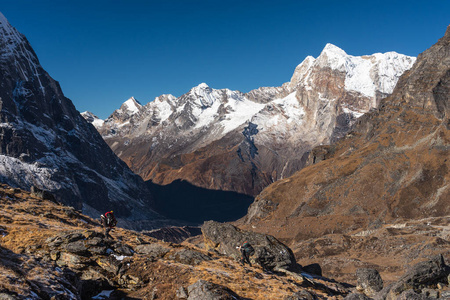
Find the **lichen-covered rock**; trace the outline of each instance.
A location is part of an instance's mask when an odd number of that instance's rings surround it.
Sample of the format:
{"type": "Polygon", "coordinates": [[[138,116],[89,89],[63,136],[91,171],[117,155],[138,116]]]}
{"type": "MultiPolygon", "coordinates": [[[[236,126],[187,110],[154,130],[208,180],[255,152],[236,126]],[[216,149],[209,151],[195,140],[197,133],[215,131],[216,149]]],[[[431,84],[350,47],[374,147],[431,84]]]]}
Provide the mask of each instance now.
{"type": "Polygon", "coordinates": [[[105,246],[94,246],[89,248],[89,252],[94,255],[105,255],[107,251],[107,247],[105,246]]]}
{"type": "Polygon", "coordinates": [[[183,249],[181,250],[176,252],[170,255],[169,258],[170,259],[183,264],[194,265],[192,266],[197,265],[204,261],[207,261],[212,259],[208,256],[200,252],[188,249],[183,249]]]}
{"type": "Polygon", "coordinates": [[[241,299],[237,294],[228,288],[220,285],[216,284],[203,280],[199,280],[188,287],[188,300],[234,300],[241,299]]]}
{"type": "Polygon", "coordinates": [[[58,266],[63,267],[68,267],[74,269],[80,269],[84,267],[87,261],[82,257],[78,255],[70,253],[64,252],[60,253],[59,259],[56,262],[58,266]]]}
{"type": "Polygon", "coordinates": [[[105,243],[104,244],[104,239],[100,237],[92,237],[94,238],[89,238],[86,240],[86,244],[89,246],[95,246],[104,245],[105,243]]]}
{"type": "Polygon", "coordinates": [[[237,259],[241,256],[240,251],[235,247],[242,245],[243,242],[247,241],[255,248],[255,254],[251,257],[251,261],[259,263],[263,268],[272,269],[276,269],[297,270],[298,266],[293,253],[291,249],[272,236],[263,234],[240,230],[240,229],[230,224],[211,221],[207,221],[202,227],[202,231],[207,248],[217,250],[218,252],[237,259]]]}
{"type": "Polygon", "coordinates": [[[443,282],[446,280],[449,273],[449,267],[445,264],[442,254],[434,257],[427,261],[421,262],[415,265],[406,272],[394,285],[391,289],[389,293],[388,298],[392,299],[399,295],[405,291],[411,289],[417,290],[421,290],[439,282],[443,282]]]}
{"type": "Polygon", "coordinates": [[[86,245],[84,240],[77,240],[79,241],[71,242],[65,245],[65,250],[71,253],[72,253],[85,256],[89,254],[89,253],[87,250],[87,245],[86,245]]]}
{"type": "Polygon", "coordinates": [[[14,295],[3,292],[1,293],[0,294],[0,300],[15,300],[20,299],[15,296],[14,295]]]}
{"type": "Polygon", "coordinates": [[[378,292],[383,289],[383,281],[378,271],[374,269],[366,268],[361,268],[356,271],[357,283],[356,288],[360,291],[369,296],[372,297],[378,292]]]}
{"type": "Polygon", "coordinates": [[[147,244],[139,245],[135,247],[135,251],[140,254],[145,254],[151,257],[156,258],[161,258],[168,253],[171,249],[162,245],[155,243],[151,244],[147,244]]]}
{"type": "Polygon", "coordinates": [[[117,243],[113,245],[113,247],[114,251],[118,254],[127,256],[131,256],[133,255],[133,251],[132,248],[127,245],[121,243],[117,243]]]}
{"type": "Polygon", "coordinates": [[[121,267],[122,263],[111,256],[107,256],[109,257],[98,257],[96,261],[99,266],[105,270],[109,272],[114,274],[114,275],[118,274],[119,271],[121,267]]]}

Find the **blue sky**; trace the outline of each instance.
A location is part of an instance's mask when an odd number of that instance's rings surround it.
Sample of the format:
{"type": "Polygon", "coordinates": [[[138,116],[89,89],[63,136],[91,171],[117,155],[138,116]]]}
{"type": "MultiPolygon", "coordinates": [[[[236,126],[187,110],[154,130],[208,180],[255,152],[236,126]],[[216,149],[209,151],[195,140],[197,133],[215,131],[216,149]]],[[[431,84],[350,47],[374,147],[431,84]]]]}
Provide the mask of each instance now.
{"type": "Polygon", "coordinates": [[[136,0],[57,0],[1,0],[0,10],[14,27],[27,37],[38,56],[42,65],[53,78],[59,81],[66,96],[70,98],[80,112],[88,110],[105,119],[126,100],[132,95],[144,105],[161,94],[181,95],[203,82],[214,88],[227,88],[244,92],[263,86],[278,86],[289,80],[295,68],[307,55],[318,56],[326,43],[333,43],[352,55],[360,55],[391,51],[416,56],[428,48],[444,35],[446,28],[450,23],[450,0],[404,1],[305,1],[183,0],[140,1],[136,0]]]}

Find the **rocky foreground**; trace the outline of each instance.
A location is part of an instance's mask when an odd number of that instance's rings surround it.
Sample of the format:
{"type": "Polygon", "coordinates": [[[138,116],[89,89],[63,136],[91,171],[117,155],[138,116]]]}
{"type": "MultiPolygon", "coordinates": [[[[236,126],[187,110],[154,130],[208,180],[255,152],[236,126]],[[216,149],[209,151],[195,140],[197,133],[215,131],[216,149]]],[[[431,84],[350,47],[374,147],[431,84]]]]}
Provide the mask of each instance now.
{"type": "Polygon", "coordinates": [[[1,184],[0,192],[0,299],[345,299],[366,299],[364,294],[381,299],[406,299],[405,294],[426,299],[450,297],[448,283],[449,269],[441,256],[437,256],[414,267],[392,286],[382,289],[383,285],[376,270],[360,269],[356,289],[352,285],[340,283],[322,276],[320,265],[299,266],[291,250],[272,236],[243,231],[229,224],[206,222],[202,228],[203,240],[198,247],[188,243],[180,244],[163,242],[138,232],[117,228],[112,234],[114,239],[105,239],[97,222],[72,208],[40,198],[34,194],[1,184]],[[236,248],[245,238],[255,246],[256,252],[252,258],[253,266],[243,266],[238,263],[239,252],[236,248]]]}

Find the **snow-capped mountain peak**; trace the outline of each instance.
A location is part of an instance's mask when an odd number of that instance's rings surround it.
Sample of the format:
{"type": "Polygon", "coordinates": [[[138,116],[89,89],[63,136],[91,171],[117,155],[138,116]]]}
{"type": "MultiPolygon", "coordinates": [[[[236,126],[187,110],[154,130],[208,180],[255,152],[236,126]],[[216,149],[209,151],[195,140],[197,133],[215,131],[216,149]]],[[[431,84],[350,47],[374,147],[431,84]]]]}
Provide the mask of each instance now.
{"type": "Polygon", "coordinates": [[[171,94],[163,94],[163,95],[156,97],[153,102],[162,102],[166,101],[171,102],[175,101],[177,98],[171,94]]]}
{"type": "Polygon", "coordinates": [[[348,91],[353,91],[365,96],[374,98],[377,91],[386,94],[392,93],[398,79],[404,71],[408,70],[415,61],[415,58],[393,52],[383,53],[379,53],[363,56],[355,56],[349,55],[342,49],[332,44],[327,44],[317,59],[312,63],[321,68],[329,68],[345,74],[345,89],[348,91]]]}
{"type": "Polygon", "coordinates": [[[129,113],[133,114],[138,112],[142,106],[134,97],[132,97],[130,98],[122,104],[121,109],[122,111],[126,111],[129,113]]]}
{"type": "Polygon", "coordinates": [[[19,33],[17,31],[14,27],[12,27],[4,15],[0,11],[0,36],[5,43],[5,47],[2,47],[2,52],[0,53],[0,57],[3,58],[14,54],[14,51],[19,44],[23,43],[24,37],[19,33]]]}
{"type": "Polygon", "coordinates": [[[210,88],[206,83],[202,83],[197,86],[191,89],[188,94],[190,99],[193,99],[195,104],[199,106],[199,107],[203,109],[209,107],[211,107],[217,98],[217,94],[222,92],[219,91],[221,90],[217,90],[210,88]]]}
{"type": "Polygon", "coordinates": [[[329,43],[328,42],[322,51],[321,55],[325,53],[326,54],[330,56],[347,56],[347,54],[344,50],[333,44],[329,43]]]}
{"type": "Polygon", "coordinates": [[[332,44],[328,43],[322,51],[317,60],[319,63],[321,67],[329,67],[336,70],[344,72],[347,59],[348,56],[347,53],[340,48],[332,44]]]}
{"type": "Polygon", "coordinates": [[[86,121],[87,121],[93,125],[97,128],[101,127],[104,123],[104,120],[103,120],[99,118],[95,115],[92,113],[88,111],[84,111],[86,112],[82,112],[81,114],[86,121]]]}

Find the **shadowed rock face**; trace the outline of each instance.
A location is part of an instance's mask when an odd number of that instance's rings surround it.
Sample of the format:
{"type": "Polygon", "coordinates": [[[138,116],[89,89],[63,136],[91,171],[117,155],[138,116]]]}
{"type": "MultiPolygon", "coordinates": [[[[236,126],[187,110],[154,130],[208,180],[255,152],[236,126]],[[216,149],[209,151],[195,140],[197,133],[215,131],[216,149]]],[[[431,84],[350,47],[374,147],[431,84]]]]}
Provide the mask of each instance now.
{"type": "MultiPolygon", "coordinates": [[[[400,78],[399,83],[391,96],[381,101],[380,108],[367,114],[359,119],[351,132],[341,141],[328,147],[324,147],[312,152],[317,156],[307,159],[311,165],[290,177],[279,181],[266,188],[249,208],[249,214],[237,223],[244,229],[251,229],[273,235],[292,247],[298,259],[304,255],[299,249],[307,250],[306,243],[312,245],[313,239],[330,234],[308,252],[313,256],[328,250],[330,256],[342,253],[343,258],[357,242],[351,234],[365,231],[369,240],[371,231],[385,230],[389,223],[403,224],[410,220],[416,220],[419,225],[421,219],[430,218],[430,224],[450,214],[450,162],[449,97],[449,86],[450,28],[444,37],[419,56],[413,68],[400,78]],[[336,241],[323,250],[318,245],[325,246],[325,239],[336,241]]],[[[393,241],[388,235],[377,235],[378,243],[388,245],[387,240],[393,241]]],[[[376,255],[395,255],[375,247],[376,255]]],[[[442,228],[449,226],[447,219],[442,228]]],[[[401,262],[404,258],[398,257],[401,262]]]]}
{"type": "MultiPolygon", "coordinates": [[[[49,191],[55,195],[57,200],[79,209],[96,218],[106,210],[115,209],[118,213],[118,217],[124,219],[149,219],[162,218],[152,210],[152,198],[141,178],[133,173],[110,149],[92,125],[88,124],[75,108],[71,101],[65,97],[58,83],[42,68],[36,55],[25,37],[9,24],[5,17],[0,14],[0,159],[0,181],[28,190],[33,186],[49,191]]],[[[133,227],[132,221],[124,226],[133,227]]],[[[151,224],[147,223],[146,228],[152,228],[151,224]]]]}

